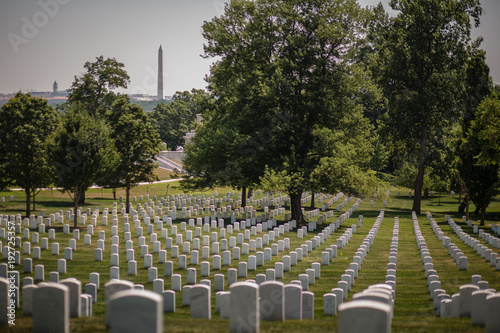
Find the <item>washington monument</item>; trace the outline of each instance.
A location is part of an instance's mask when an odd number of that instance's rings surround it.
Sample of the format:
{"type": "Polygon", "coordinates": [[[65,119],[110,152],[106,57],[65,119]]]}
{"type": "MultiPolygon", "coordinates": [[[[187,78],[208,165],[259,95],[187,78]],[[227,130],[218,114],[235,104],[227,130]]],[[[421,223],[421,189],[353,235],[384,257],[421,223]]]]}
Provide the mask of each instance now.
{"type": "Polygon", "coordinates": [[[160,46],[158,52],[158,76],[157,97],[160,101],[164,98],[163,93],[163,53],[161,45],[160,46]]]}

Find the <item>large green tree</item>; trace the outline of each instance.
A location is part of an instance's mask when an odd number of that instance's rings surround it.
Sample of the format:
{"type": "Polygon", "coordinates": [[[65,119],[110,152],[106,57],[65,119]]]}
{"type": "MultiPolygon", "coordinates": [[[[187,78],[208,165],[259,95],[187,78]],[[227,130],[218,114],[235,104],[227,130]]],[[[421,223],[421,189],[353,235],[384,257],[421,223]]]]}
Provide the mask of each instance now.
{"type": "Polygon", "coordinates": [[[168,149],[175,150],[179,146],[185,146],[184,135],[195,127],[196,115],[200,113],[204,105],[209,98],[209,94],[202,90],[193,89],[192,91],[177,92],[172,98],[172,101],[168,103],[161,102],[156,105],[152,112],[148,113],[151,122],[155,127],[159,134],[162,141],[166,143],[168,149]]]}
{"type": "Polygon", "coordinates": [[[470,37],[472,24],[479,25],[479,17],[482,11],[479,0],[390,0],[390,6],[399,13],[393,18],[385,36],[384,50],[379,53],[382,59],[383,67],[381,71],[380,82],[389,101],[390,128],[395,139],[402,143],[403,150],[415,155],[418,165],[417,174],[414,184],[415,195],[412,209],[420,214],[425,170],[429,145],[433,145],[433,138],[438,138],[440,128],[447,126],[448,122],[457,119],[464,103],[466,74],[470,48],[474,46],[470,37]]]}
{"type": "Polygon", "coordinates": [[[38,189],[51,185],[51,168],[46,147],[47,139],[57,126],[57,113],[48,105],[46,100],[19,92],[0,109],[0,178],[4,183],[2,187],[13,185],[23,188],[26,195],[26,216],[29,217],[31,210],[31,199],[33,196],[33,203],[38,189]]]}
{"type": "Polygon", "coordinates": [[[67,192],[73,200],[75,217],[74,225],[77,225],[77,214],[80,196],[91,186],[99,182],[115,170],[118,159],[114,142],[111,138],[110,130],[102,118],[88,114],[82,105],[77,103],[66,107],[65,113],[62,118],[62,123],[51,139],[49,150],[50,157],[52,161],[55,175],[55,185],[62,188],[62,191],[67,192]]]}
{"type": "MultiPolygon", "coordinates": [[[[459,212],[465,211],[467,219],[469,219],[469,204],[471,200],[471,189],[469,189],[467,184],[472,184],[471,180],[477,175],[474,170],[477,164],[477,159],[475,158],[477,146],[474,148],[471,144],[464,144],[468,138],[472,122],[476,118],[477,108],[481,102],[492,94],[494,88],[490,75],[489,67],[486,63],[485,52],[475,46],[471,51],[467,66],[465,91],[466,95],[466,100],[462,117],[460,122],[461,130],[455,135],[454,146],[455,159],[453,175],[454,174],[456,187],[460,192],[462,200],[460,207],[459,212]]],[[[489,186],[488,182],[484,179],[487,183],[484,186],[489,186]]],[[[475,142],[473,140],[469,140],[469,143],[475,142]]],[[[481,177],[477,180],[481,182],[481,177]]]]}
{"type": "Polygon", "coordinates": [[[485,212],[491,201],[494,197],[500,193],[500,139],[498,135],[498,131],[500,124],[500,100],[494,97],[491,97],[483,100],[476,110],[474,120],[472,120],[467,135],[461,142],[458,155],[459,157],[458,170],[467,190],[467,195],[479,210],[481,219],[480,225],[484,225],[485,212]]]}
{"type": "MultiPolygon", "coordinates": [[[[259,166],[259,172],[252,173],[254,179],[264,175],[266,164],[271,173],[282,175],[288,180],[286,190],[291,198],[292,217],[301,225],[304,221],[301,208],[301,197],[303,192],[317,187],[311,181],[311,176],[318,167],[322,158],[331,157],[332,151],[320,151],[311,155],[324,128],[335,130],[350,122],[349,115],[354,112],[358,115],[356,95],[361,89],[358,71],[349,60],[356,41],[363,36],[363,12],[354,0],[328,0],[306,1],[263,0],[251,1],[235,0],[226,5],[224,14],[203,25],[203,35],[208,40],[204,48],[206,57],[218,57],[208,78],[209,88],[216,100],[216,112],[211,113],[207,121],[236,130],[240,139],[238,147],[239,158],[230,160],[242,168],[259,166]]],[[[273,177],[263,177],[264,181],[273,177]]]]}
{"type": "MultiPolygon", "coordinates": [[[[115,101],[121,95],[112,90],[119,88],[126,88],[130,80],[129,76],[124,68],[124,64],[118,61],[114,58],[105,58],[99,55],[94,62],[86,62],[84,65],[85,72],[79,76],[75,76],[74,81],[69,91],[68,100],[67,104],[74,105],[79,104],[78,108],[82,107],[90,115],[97,117],[101,117],[106,111],[110,109],[115,101]]],[[[78,194],[79,204],[83,205],[85,202],[85,192],[78,194]]]]}
{"type": "Polygon", "coordinates": [[[128,96],[120,96],[116,100],[111,109],[107,111],[105,117],[111,129],[111,135],[118,154],[118,163],[116,168],[112,172],[108,173],[103,181],[103,184],[125,188],[126,194],[126,211],[129,212],[130,190],[141,182],[146,181],[152,181],[157,179],[154,172],[157,165],[154,158],[161,148],[161,141],[158,134],[149,121],[147,116],[143,110],[135,104],[130,103],[128,96]]]}
{"type": "Polygon", "coordinates": [[[255,163],[249,163],[250,159],[247,155],[242,154],[241,148],[246,139],[234,128],[220,124],[215,125],[209,119],[205,124],[197,129],[196,135],[186,147],[186,154],[183,161],[186,172],[184,179],[181,183],[181,187],[186,190],[190,190],[208,188],[212,188],[216,186],[226,186],[241,189],[242,195],[242,206],[246,206],[247,189],[250,189],[258,180],[254,173],[258,172],[263,167],[255,163]]]}
{"type": "Polygon", "coordinates": [[[110,108],[118,95],[112,89],[121,88],[127,88],[130,78],[124,68],[124,64],[119,62],[114,58],[110,58],[104,59],[104,56],[98,56],[95,62],[86,62],[84,65],[85,73],[79,76],[75,76],[74,82],[69,90],[68,101],[71,104],[77,102],[82,104],[84,108],[89,114],[94,115],[101,113],[110,108]]]}

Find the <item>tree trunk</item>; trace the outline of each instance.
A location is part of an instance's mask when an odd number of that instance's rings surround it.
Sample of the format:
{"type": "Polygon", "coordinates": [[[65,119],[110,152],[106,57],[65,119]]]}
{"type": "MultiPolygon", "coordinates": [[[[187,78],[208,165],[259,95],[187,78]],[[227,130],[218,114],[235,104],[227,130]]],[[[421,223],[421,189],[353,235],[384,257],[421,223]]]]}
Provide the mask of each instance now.
{"type": "Polygon", "coordinates": [[[36,193],[34,190],[32,197],[33,209],[31,210],[35,211],[36,209],[36,204],[35,197],[36,199],[36,194],[34,193],[36,193]]]}
{"type": "Polygon", "coordinates": [[[116,200],[116,188],[113,188],[112,191],[113,195],[113,199],[116,200]]]}
{"type": "Polygon", "coordinates": [[[480,226],[484,226],[485,224],[485,212],[486,208],[482,207],[481,208],[480,210],[481,214],[481,219],[480,226]]]}
{"type": "Polygon", "coordinates": [[[74,194],[74,228],[78,227],[77,226],[78,214],[78,205],[80,200],[81,190],[79,189],[77,189],[74,194]]]}
{"type": "Polygon", "coordinates": [[[246,186],[243,186],[242,189],[241,195],[242,193],[241,207],[245,207],[246,205],[246,186]]]}
{"type": "Polygon", "coordinates": [[[418,170],[417,177],[415,181],[415,186],[414,190],[415,190],[414,198],[412,210],[419,214],[421,213],[421,208],[422,192],[424,177],[425,165],[425,161],[427,142],[427,138],[428,134],[427,133],[428,129],[425,123],[422,130],[422,135],[418,152],[418,170]]]}
{"type": "Polygon", "coordinates": [[[80,190],[78,204],[81,205],[85,205],[85,198],[86,192],[85,194],[86,190],[83,188],[80,190]]]}
{"type": "Polygon", "coordinates": [[[28,219],[31,213],[31,192],[29,188],[27,188],[25,189],[26,199],[26,216],[28,219]]]}
{"type": "Polygon", "coordinates": [[[292,220],[296,220],[297,224],[297,228],[306,224],[306,222],[302,213],[302,209],[301,200],[302,192],[291,194],[290,193],[291,205],[291,218],[292,220]]]}
{"type": "Polygon", "coordinates": [[[251,198],[253,195],[253,188],[251,187],[247,189],[249,190],[248,191],[247,198],[251,198]]]}
{"type": "Polygon", "coordinates": [[[311,204],[310,208],[312,209],[315,209],[315,194],[313,190],[311,194],[312,198],[311,200],[311,204]]]}
{"type": "Polygon", "coordinates": [[[126,213],[129,214],[130,212],[129,213],[130,199],[130,186],[127,185],[126,190],[125,188],[126,192],[126,213]]]}
{"type": "Polygon", "coordinates": [[[468,192],[465,196],[466,208],[466,220],[467,222],[470,218],[469,209],[470,200],[469,199],[468,192]]]}

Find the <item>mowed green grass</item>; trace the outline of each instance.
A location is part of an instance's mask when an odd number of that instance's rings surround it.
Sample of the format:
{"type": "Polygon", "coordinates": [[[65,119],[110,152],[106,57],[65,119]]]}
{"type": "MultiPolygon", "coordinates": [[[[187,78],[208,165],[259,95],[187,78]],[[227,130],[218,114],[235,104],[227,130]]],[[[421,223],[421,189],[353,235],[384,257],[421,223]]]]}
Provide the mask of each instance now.
{"type": "MultiPolygon", "coordinates": [[[[397,189],[391,187],[391,193],[384,207],[385,190],[381,191],[374,205],[370,205],[370,199],[366,198],[348,221],[322,244],[284,275],[282,282],[287,283],[294,280],[315,262],[321,262],[321,252],[335,242],[351,224],[355,224],[360,214],[364,216],[363,224],[345,248],[339,249],[337,258],[327,266],[321,266],[321,276],[309,289],[315,293],[315,311],[313,320],[288,320],[282,323],[272,322],[261,322],[261,332],[336,332],[338,316],[323,316],[323,295],[335,287],[353,259],[354,254],[372,227],[382,208],[385,212],[384,219],[348,298],[372,284],[384,283],[395,217],[399,217],[399,233],[396,296],[392,332],[484,332],[484,327],[471,326],[469,318],[438,318],[430,300],[423,268],[413,229],[411,214],[412,200],[406,196],[397,197],[397,189]]],[[[443,288],[449,294],[458,293],[460,285],[470,283],[472,274],[479,274],[489,283],[489,287],[500,291],[500,274],[457,237],[445,221],[445,215],[450,215],[462,226],[463,230],[472,234],[471,228],[461,224],[461,216],[457,215],[458,198],[453,199],[448,195],[443,194],[423,201],[422,215],[417,216],[421,231],[426,241],[443,288]],[[429,222],[425,216],[426,211],[431,212],[443,231],[468,257],[468,271],[460,271],[433,232],[429,222]]],[[[71,332],[106,332],[104,317],[105,307],[103,285],[109,278],[109,264],[111,241],[111,222],[106,226],[101,226],[100,218],[90,246],[83,245],[83,235],[87,232],[84,226],[72,261],[67,262],[67,272],[59,278],[76,277],[84,285],[89,282],[89,273],[100,272],[101,285],[93,317],[71,319],[71,332]],[[106,230],[106,244],[103,262],[94,262],[94,254],[99,230],[106,230]]],[[[215,311],[215,293],[212,292],[212,320],[190,319],[189,307],[182,307],[182,292],[176,292],[177,312],[164,314],[164,332],[228,332],[230,321],[219,318],[215,311]]],[[[147,289],[152,289],[152,283],[148,283],[147,270],[143,265],[134,229],[131,234],[136,249],[135,258],[138,264],[138,275],[128,277],[123,228],[119,228],[120,277],[142,285],[147,289]]],[[[44,209],[46,215],[72,206],[65,194],[49,190],[41,193],[37,198],[37,209],[44,209]]],[[[58,229],[56,240],[60,245],[60,256],[51,256],[50,243],[48,250],[42,250],[41,260],[33,260],[33,267],[37,264],[44,264],[46,280],[50,272],[57,270],[57,259],[64,257],[64,248],[68,246],[71,235],[63,235],[58,229]]],[[[280,253],[255,271],[249,271],[247,279],[254,279],[256,274],[263,273],[282,257],[320,232],[320,228],[314,232],[310,232],[304,239],[297,239],[296,232],[289,232],[279,238],[289,237],[290,249],[280,253]]],[[[0,203],[0,214],[24,214],[23,192],[5,192],[0,195],[6,197],[6,203],[0,203]],[[10,194],[15,196],[14,203],[9,201],[10,194]]],[[[95,189],[87,192],[87,207],[111,208],[114,201],[110,190],[95,189]]],[[[167,183],[135,187],[132,196],[149,194],[151,199],[155,194],[159,198],[165,195],[167,183]]],[[[16,326],[9,327],[9,332],[32,332],[32,319],[23,316],[20,308],[16,314],[16,326]]],[[[484,231],[491,232],[491,224],[500,221],[500,202],[496,199],[490,207],[484,231]]],[[[158,254],[153,254],[159,277],[165,279],[165,290],[170,288],[170,277],[163,277],[164,265],[158,263],[158,254]]],[[[238,268],[238,260],[233,260],[231,266],[222,266],[221,270],[211,272],[212,285],[214,275],[218,273],[226,274],[228,268],[238,268]]],[[[179,270],[177,259],[172,259],[168,250],[168,260],[172,260],[177,273],[182,275],[184,285],[186,282],[186,270],[179,270]]],[[[169,184],[169,194],[180,193],[173,182],[169,184]]],[[[16,268],[21,272],[21,279],[28,275],[34,277],[34,273],[25,274],[21,265],[16,268]]],[[[231,189],[216,189],[220,197],[231,189]]],[[[214,195],[213,190],[194,194],[214,195]]],[[[333,222],[341,213],[335,212],[335,216],[327,222],[333,222]]],[[[355,202],[354,198],[343,210],[347,210],[355,202]]],[[[247,260],[248,255],[241,255],[240,261],[247,260]]],[[[341,202],[343,198],[329,209],[336,210],[336,204],[341,202]]],[[[198,266],[198,282],[202,279],[198,266]]],[[[146,243],[149,244],[149,237],[145,231],[146,243]]],[[[158,236],[164,249],[165,241],[158,236]]],[[[277,222],[282,222],[284,216],[279,216],[277,222]]],[[[191,262],[189,253],[186,262],[191,262]]]]}

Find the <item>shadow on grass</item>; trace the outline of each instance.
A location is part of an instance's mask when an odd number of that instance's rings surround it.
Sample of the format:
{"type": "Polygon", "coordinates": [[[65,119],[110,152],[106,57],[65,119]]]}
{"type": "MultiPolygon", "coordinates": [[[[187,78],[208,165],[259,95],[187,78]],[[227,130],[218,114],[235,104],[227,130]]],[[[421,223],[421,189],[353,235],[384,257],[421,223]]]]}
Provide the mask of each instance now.
{"type": "Polygon", "coordinates": [[[49,201],[36,201],[37,209],[44,207],[50,208],[57,207],[72,207],[74,206],[73,202],[69,201],[56,201],[53,200],[49,201]]]}

